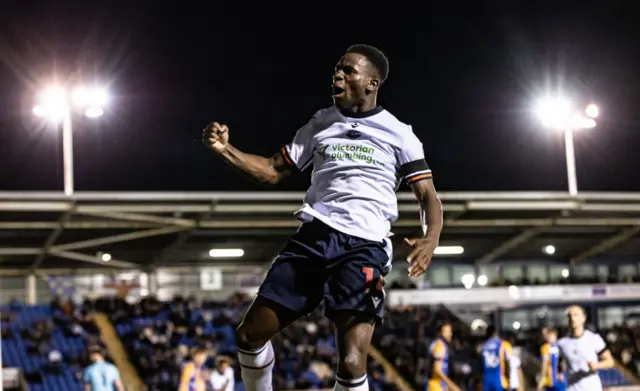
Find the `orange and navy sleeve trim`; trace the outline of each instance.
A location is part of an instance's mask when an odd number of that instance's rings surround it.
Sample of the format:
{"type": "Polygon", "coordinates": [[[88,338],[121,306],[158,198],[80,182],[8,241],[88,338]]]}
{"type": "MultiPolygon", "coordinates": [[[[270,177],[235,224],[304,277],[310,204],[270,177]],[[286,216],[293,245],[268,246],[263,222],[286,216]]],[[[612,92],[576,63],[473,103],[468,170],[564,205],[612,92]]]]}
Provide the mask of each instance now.
{"type": "Polygon", "coordinates": [[[432,179],[432,173],[424,159],[419,159],[405,164],[400,167],[400,177],[410,185],[411,184],[416,183],[423,180],[432,179]]]}

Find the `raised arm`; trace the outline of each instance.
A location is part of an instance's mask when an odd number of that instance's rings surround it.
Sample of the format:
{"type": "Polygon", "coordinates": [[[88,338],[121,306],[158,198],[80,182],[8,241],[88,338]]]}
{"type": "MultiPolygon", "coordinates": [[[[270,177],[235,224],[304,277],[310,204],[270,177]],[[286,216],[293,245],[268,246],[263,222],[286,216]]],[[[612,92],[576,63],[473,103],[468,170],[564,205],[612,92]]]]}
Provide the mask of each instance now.
{"type": "Polygon", "coordinates": [[[287,162],[281,151],[270,158],[246,153],[239,150],[229,143],[229,128],[225,125],[221,125],[217,122],[213,122],[204,129],[202,142],[209,148],[221,157],[232,167],[256,182],[263,184],[275,185],[288,176],[294,171],[295,166],[287,162]]]}
{"type": "Polygon", "coordinates": [[[229,128],[214,121],[204,129],[202,140],[205,145],[225,160],[228,164],[254,181],[263,184],[275,185],[287,177],[293,172],[305,170],[312,162],[314,143],[313,137],[316,119],[320,112],[318,112],[307,124],[298,130],[292,142],[282,147],[280,151],[270,158],[246,153],[239,150],[229,143],[229,128]]]}

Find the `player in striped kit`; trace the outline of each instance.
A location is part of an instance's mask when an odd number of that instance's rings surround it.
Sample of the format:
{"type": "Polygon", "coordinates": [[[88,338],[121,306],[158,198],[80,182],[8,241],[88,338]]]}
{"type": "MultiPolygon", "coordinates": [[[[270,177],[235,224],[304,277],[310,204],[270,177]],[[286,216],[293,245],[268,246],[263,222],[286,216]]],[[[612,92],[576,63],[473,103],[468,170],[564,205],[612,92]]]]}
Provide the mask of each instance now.
{"type": "Polygon", "coordinates": [[[449,378],[449,355],[450,357],[449,347],[453,334],[453,329],[450,323],[446,322],[439,326],[439,333],[437,338],[429,345],[429,356],[427,372],[427,378],[426,391],[460,391],[459,387],[449,378]]]}
{"type": "Polygon", "coordinates": [[[208,358],[208,354],[206,348],[196,348],[193,353],[192,360],[184,365],[180,380],[179,391],[206,391],[207,377],[205,373],[204,366],[208,358]]]}
{"type": "Polygon", "coordinates": [[[541,357],[541,371],[538,386],[539,391],[565,391],[565,380],[560,367],[560,353],[557,341],[557,330],[553,327],[548,327],[543,330],[543,335],[546,341],[541,347],[540,351],[541,357]]]}
{"type": "MultiPolygon", "coordinates": [[[[335,324],[338,359],[335,391],[364,391],[369,389],[366,371],[367,357],[375,325],[382,320],[385,296],[383,279],[390,269],[392,250],[390,238],[390,226],[398,217],[396,189],[403,180],[411,187],[419,203],[424,236],[405,240],[413,249],[408,257],[410,277],[424,274],[438,244],[442,223],[442,207],[433,185],[431,172],[425,160],[422,144],[410,128],[376,103],[378,91],[388,75],[389,61],[379,49],[366,45],[354,45],[340,58],[333,71],[333,106],[318,111],[277,154],[269,158],[245,153],[229,144],[229,127],[215,122],[203,130],[203,143],[235,169],[261,184],[277,184],[293,173],[313,167],[311,185],[296,216],[302,224],[277,256],[236,334],[239,362],[246,391],[272,391],[272,372],[275,357],[270,339],[297,319],[313,310],[324,300],[326,314],[335,324]]],[[[282,81],[294,94],[303,87],[294,80],[282,81]]]]}
{"type": "Polygon", "coordinates": [[[511,372],[510,364],[512,352],[512,345],[507,341],[500,338],[498,329],[493,325],[488,327],[487,331],[488,339],[482,346],[483,370],[483,391],[508,391],[510,388],[510,382],[511,372]]]}

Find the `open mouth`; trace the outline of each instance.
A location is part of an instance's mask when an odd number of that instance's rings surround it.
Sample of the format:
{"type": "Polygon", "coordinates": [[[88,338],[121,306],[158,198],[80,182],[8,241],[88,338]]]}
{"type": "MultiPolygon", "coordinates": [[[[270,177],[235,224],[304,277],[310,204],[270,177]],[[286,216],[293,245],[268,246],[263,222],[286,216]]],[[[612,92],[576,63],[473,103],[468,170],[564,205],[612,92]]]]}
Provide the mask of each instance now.
{"type": "Polygon", "coordinates": [[[345,91],[345,89],[336,85],[333,85],[332,90],[333,88],[333,97],[338,96],[344,93],[345,91]]]}

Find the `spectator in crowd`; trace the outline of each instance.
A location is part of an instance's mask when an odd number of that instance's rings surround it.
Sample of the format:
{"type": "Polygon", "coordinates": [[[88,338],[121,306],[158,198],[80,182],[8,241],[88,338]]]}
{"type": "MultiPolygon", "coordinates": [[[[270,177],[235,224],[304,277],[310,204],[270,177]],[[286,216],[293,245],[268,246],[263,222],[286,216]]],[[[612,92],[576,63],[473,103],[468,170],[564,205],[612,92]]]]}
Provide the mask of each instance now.
{"type": "Polygon", "coordinates": [[[192,360],[184,365],[182,372],[181,379],[180,377],[179,391],[206,391],[207,377],[205,373],[206,369],[204,366],[208,358],[208,354],[206,348],[197,348],[193,354],[192,360]]]}
{"type": "Polygon", "coordinates": [[[57,348],[52,348],[49,352],[47,356],[47,363],[46,368],[49,373],[56,375],[61,375],[64,368],[63,357],[61,352],[57,348]]]}
{"type": "Polygon", "coordinates": [[[106,362],[104,355],[101,348],[96,346],[97,347],[90,347],[89,356],[92,363],[85,371],[84,380],[86,384],[85,391],[125,391],[124,385],[120,377],[119,371],[113,364],[106,362]]]}
{"type": "MultiPolygon", "coordinates": [[[[155,302],[155,298],[148,298],[136,304],[129,305],[117,298],[101,299],[96,304],[97,308],[111,308],[112,319],[130,356],[142,379],[150,391],[175,391],[180,381],[181,368],[195,356],[194,347],[202,347],[210,358],[201,368],[210,386],[217,367],[215,357],[235,354],[234,331],[251,299],[243,294],[235,294],[223,302],[207,301],[200,304],[193,296],[186,299],[179,296],[166,303],[155,302]]],[[[322,308],[289,327],[273,341],[277,356],[274,377],[274,389],[283,390],[332,387],[335,380],[334,368],[336,347],[331,324],[323,315],[322,308]]],[[[383,368],[370,364],[370,382],[372,389],[379,391],[396,391],[395,384],[388,379],[383,368]]],[[[239,373],[237,366],[233,372],[236,377],[239,373]]],[[[237,361],[226,365],[237,365],[237,361]]],[[[234,384],[241,379],[235,377],[234,384]]]]}
{"type": "Polygon", "coordinates": [[[210,379],[212,391],[233,391],[235,388],[235,376],[234,371],[231,365],[232,360],[226,356],[218,356],[216,359],[215,369],[212,372],[210,379]]]}

